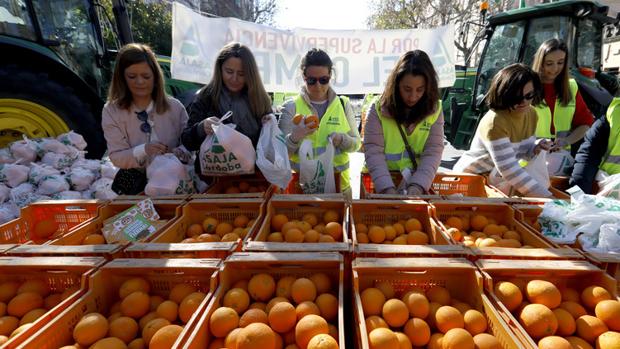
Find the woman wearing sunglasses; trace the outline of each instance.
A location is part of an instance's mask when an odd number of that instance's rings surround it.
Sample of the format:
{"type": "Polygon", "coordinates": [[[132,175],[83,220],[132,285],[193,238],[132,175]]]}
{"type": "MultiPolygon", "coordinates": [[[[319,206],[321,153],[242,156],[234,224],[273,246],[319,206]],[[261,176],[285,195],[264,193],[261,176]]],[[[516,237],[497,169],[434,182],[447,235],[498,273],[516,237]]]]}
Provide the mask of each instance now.
{"type": "MultiPolygon", "coordinates": [[[[248,47],[239,43],[233,42],[224,46],[218,54],[214,65],[212,78],[208,84],[201,89],[188,109],[190,118],[187,126],[182,135],[182,143],[187,149],[198,151],[206,136],[213,133],[212,126],[229,111],[233,114],[223,122],[236,124],[235,129],[249,138],[256,147],[262,126],[261,120],[265,121],[267,116],[272,113],[271,100],[264,88],[254,56],[248,47]]],[[[201,173],[198,156],[195,163],[196,173],[201,173]]]]}
{"type": "Polygon", "coordinates": [[[569,79],[568,60],[568,50],[565,43],[557,39],[551,39],[543,42],[536,52],[532,66],[533,70],[538,73],[543,86],[544,97],[539,104],[535,106],[538,117],[536,132],[537,138],[554,138],[554,146],[552,150],[567,148],[570,152],[570,146],[582,139],[594,120],[593,116],[578,90],[577,82],[573,79],[569,79]]]}
{"type": "Polygon", "coordinates": [[[315,155],[320,155],[325,149],[330,137],[335,148],[334,165],[334,171],[340,173],[340,192],[350,192],[349,163],[348,153],[358,150],[361,142],[355,119],[348,98],[344,97],[339,97],[330,85],[333,71],[333,62],[326,52],[320,49],[313,48],[306,53],[301,62],[301,72],[305,83],[301,88],[299,95],[283,104],[279,125],[286,137],[292,169],[299,172],[299,158],[298,153],[302,140],[307,139],[312,141],[315,155]],[[294,118],[298,113],[304,116],[315,115],[319,121],[295,122],[294,118]]]}
{"type": "MultiPolygon", "coordinates": [[[[102,126],[107,143],[108,153],[113,164],[123,170],[139,169],[144,181],[146,177],[143,170],[154,157],[169,152],[177,152],[181,134],[188,120],[188,115],[182,103],[166,94],[164,90],[164,78],[153,51],[146,45],[133,43],[123,46],[117,56],[113,76],[108,95],[108,99],[102,111],[102,126]]],[[[124,191],[123,194],[137,194],[143,190],[144,186],[140,188],[133,188],[132,193],[124,191]]],[[[125,171],[119,171],[121,177],[125,171]]]]}
{"type": "Polygon", "coordinates": [[[407,195],[423,195],[429,190],[440,163],[443,150],[443,128],[444,122],[440,99],[436,72],[427,54],[419,50],[406,52],[399,60],[389,76],[383,93],[370,105],[364,126],[364,143],[366,167],[373,181],[377,193],[391,194],[402,193],[406,191],[407,195]],[[408,173],[398,190],[389,172],[408,173]]]}
{"type": "Polygon", "coordinates": [[[494,76],[489,90],[485,98],[490,109],[480,120],[469,150],[465,152],[454,166],[454,171],[482,174],[486,174],[496,169],[502,181],[506,181],[511,186],[510,195],[514,191],[521,196],[540,197],[550,197],[551,193],[548,189],[534,179],[520,164],[520,160],[530,160],[542,150],[550,150],[554,143],[547,139],[536,139],[535,133],[537,121],[537,116],[532,104],[540,101],[541,85],[538,75],[528,67],[522,64],[513,64],[502,69],[494,76]]]}

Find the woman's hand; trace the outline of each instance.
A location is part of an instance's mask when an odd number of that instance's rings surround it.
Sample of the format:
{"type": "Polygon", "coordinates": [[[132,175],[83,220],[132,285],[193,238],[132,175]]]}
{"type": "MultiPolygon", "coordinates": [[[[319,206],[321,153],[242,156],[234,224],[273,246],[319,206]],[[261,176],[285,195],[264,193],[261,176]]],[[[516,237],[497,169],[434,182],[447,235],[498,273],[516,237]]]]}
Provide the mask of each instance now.
{"type": "Polygon", "coordinates": [[[220,119],[216,117],[213,116],[208,118],[203,121],[202,120],[204,131],[207,135],[210,135],[214,133],[212,126],[220,123],[220,119]]]}
{"type": "Polygon", "coordinates": [[[157,155],[161,155],[167,153],[168,151],[168,147],[164,144],[157,142],[151,142],[153,143],[149,143],[145,144],[145,150],[146,154],[150,157],[153,157],[157,155]]]}
{"type": "Polygon", "coordinates": [[[425,194],[424,189],[420,186],[416,184],[412,183],[407,188],[407,195],[412,196],[416,196],[423,195],[425,194]]]}
{"type": "Polygon", "coordinates": [[[291,133],[289,138],[292,142],[297,143],[307,136],[315,132],[318,128],[312,128],[308,126],[312,124],[313,123],[311,123],[307,125],[302,122],[298,124],[293,126],[291,133]]]}
{"type": "Polygon", "coordinates": [[[395,187],[391,187],[384,189],[381,193],[381,194],[385,194],[394,195],[398,194],[398,193],[395,187]]]}
{"type": "Polygon", "coordinates": [[[272,120],[275,122],[277,122],[275,115],[272,113],[270,113],[265,115],[261,118],[262,124],[264,124],[272,120]]]}
{"type": "Polygon", "coordinates": [[[331,133],[330,136],[332,140],[332,142],[335,147],[339,147],[342,143],[344,138],[344,135],[341,133],[333,132],[335,133],[331,133]]]}
{"type": "Polygon", "coordinates": [[[540,139],[537,143],[533,151],[535,155],[539,154],[541,150],[545,150],[548,151],[553,147],[554,143],[554,142],[549,139],[540,139]]]}

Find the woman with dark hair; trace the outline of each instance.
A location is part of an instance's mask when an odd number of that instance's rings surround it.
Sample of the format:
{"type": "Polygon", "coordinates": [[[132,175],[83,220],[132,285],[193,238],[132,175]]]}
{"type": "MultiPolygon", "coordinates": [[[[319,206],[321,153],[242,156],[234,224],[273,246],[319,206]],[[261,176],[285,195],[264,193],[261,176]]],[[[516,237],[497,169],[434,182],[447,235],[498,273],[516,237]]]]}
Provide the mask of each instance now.
{"type": "Polygon", "coordinates": [[[439,95],[437,74],[427,54],[420,50],[406,52],[399,60],[389,76],[383,94],[370,105],[364,128],[364,144],[366,166],[372,178],[377,193],[396,194],[397,190],[389,171],[403,172],[406,168],[410,170],[410,176],[405,177],[407,195],[420,195],[428,192],[440,163],[443,150],[443,130],[444,120],[439,95]]]}
{"type": "Polygon", "coordinates": [[[564,42],[555,38],[543,42],[536,52],[532,66],[533,70],[538,73],[543,87],[544,97],[539,104],[534,105],[538,118],[536,133],[537,138],[554,138],[554,149],[570,148],[571,145],[581,140],[594,121],[593,115],[588,108],[578,90],[577,82],[569,77],[568,60],[568,48],[564,42]]]}
{"type": "MultiPolygon", "coordinates": [[[[214,66],[211,81],[199,91],[189,108],[189,122],[182,135],[182,143],[189,150],[199,150],[206,136],[213,133],[212,126],[219,122],[219,118],[229,111],[233,112],[231,117],[225,120],[224,124],[231,123],[236,125],[235,129],[249,138],[255,147],[258,141],[264,117],[272,113],[271,100],[264,88],[255,59],[250,49],[239,43],[232,42],[226,45],[219,52],[214,66]]],[[[195,164],[197,173],[201,173],[198,156],[195,164]]]]}
{"type": "MultiPolygon", "coordinates": [[[[153,51],[146,45],[133,43],[124,46],[118,53],[107,102],[102,110],[102,126],[107,143],[109,156],[114,165],[123,170],[138,169],[141,173],[154,156],[175,151],[180,144],[180,136],[187,122],[188,116],[184,107],[178,100],[166,95],[164,88],[164,78],[153,51]]],[[[124,192],[124,194],[136,194],[145,189],[143,185],[131,189],[136,192],[124,192]]],[[[145,186],[146,175],[142,174],[145,186]]]]}
{"type": "Polygon", "coordinates": [[[519,160],[530,160],[542,150],[548,150],[553,146],[553,142],[547,139],[536,140],[535,134],[537,119],[537,115],[531,104],[540,101],[541,85],[538,75],[528,67],[522,64],[512,64],[499,71],[494,77],[486,97],[486,101],[490,109],[480,121],[473,140],[470,149],[464,153],[454,167],[454,171],[482,174],[487,174],[496,169],[501,178],[509,184],[514,191],[523,196],[550,197],[551,193],[548,189],[531,177],[529,173],[521,167],[519,160]]]}
{"type": "Polygon", "coordinates": [[[357,151],[360,146],[360,138],[353,112],[347,97],[339,97],[330,85],[333,72],[333,64],[327,53],[323,50],[314,48],[308,51],[302,59],[301,64],[301,72],[305,83],[302,87],[299,95],[283,104],[282,109],[282,114],[279,121],[279,127],[286,136],[286,141],[293,170],[299,172],[299,147],[304,139],[312,140],[315,155],[319,155],[324,151],[330,137],[336,150],[334,158],[334,171],[340,173],[340,192],[350,192],[349,158],[348,153],[357,151]],[[305,122],[295,122],[294,117],[297,113],[304,116],[315,115],[318,120],[305,122]]]}

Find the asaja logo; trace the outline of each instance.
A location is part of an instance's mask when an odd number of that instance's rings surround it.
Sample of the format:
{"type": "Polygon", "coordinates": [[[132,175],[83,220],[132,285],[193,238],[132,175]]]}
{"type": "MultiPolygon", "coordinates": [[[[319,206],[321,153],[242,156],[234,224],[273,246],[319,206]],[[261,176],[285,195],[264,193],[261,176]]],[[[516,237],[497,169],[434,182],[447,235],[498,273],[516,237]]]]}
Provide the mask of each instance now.
{"type": "Polygon", "coordinates": [[[212,153],[219,154],[224,153],[225,151],[224,147],[222,147],[219,143],[217,136],[214,136],[213,145],[212,143],[211,151],[212,153]]]}
{"type": "Polygon", "coordinates": [[[216,136],[214,136],[210,149],[201,155],[201,161],[202,171],[204,175],[213,174],[231,174],[242,171],[242,166],[238,159],[234,153],[225,149],[225,147],[220,144],[216,136]]]}

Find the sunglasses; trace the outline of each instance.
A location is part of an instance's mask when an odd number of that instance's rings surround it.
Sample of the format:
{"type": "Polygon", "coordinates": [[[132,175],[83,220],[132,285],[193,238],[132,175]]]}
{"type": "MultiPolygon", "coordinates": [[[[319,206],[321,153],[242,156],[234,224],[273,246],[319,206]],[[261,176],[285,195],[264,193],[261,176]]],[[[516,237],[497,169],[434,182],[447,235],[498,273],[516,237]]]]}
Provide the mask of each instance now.
{"type": "Polygon", "coordinates": [[[318,81],[321,85],[325,85],[328,84],[331,78],[330,76],[323,76],[318,78],[314,77],[305,77],[305,80],[308,85],[315,85],[318,81]]]}
{"type": "Polygon", "coordinates": [[[136,112],[137,118],[141,121],[143,122],[140,127],[141,131],[148,134],[151,133],[151,126],[148,122],[148,115],[146,111],[139,111],[141,112],[136,112]]]}
{"type": "Polygon", "coordinates": [[[529,101],[533,100],[536,95],[534,92],[531,92],[521,97],[520,98],[518,102],[519,103],[520,103],[525,100],[528,101],[529,101]]]}

